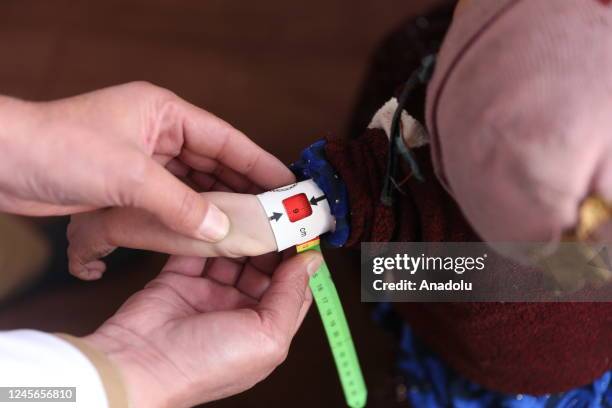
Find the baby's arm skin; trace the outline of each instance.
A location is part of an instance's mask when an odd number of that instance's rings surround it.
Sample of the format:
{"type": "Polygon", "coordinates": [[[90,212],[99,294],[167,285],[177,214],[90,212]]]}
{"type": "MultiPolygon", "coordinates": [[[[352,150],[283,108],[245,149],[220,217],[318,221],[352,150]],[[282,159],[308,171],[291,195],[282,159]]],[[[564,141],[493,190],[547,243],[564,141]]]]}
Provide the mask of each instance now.
{"type": "Polygon", "coordinates": [[[91,217],[87,214],[74,216],[68,230],[70,245],[68,252],[70,273],[82,279],[93,280],[100,278],[105,270],[105,263],[99,259],[119,247],[146,248],[154,251],[187,256],[212,257],[231,257],[256,256],[275,251],[277,247],[267,216],[255,195],[224,192],[207,192],[201,194],[210,202],[218,206],[230,219],[230,231],[224,240],[214,244],[190,238],[175,232],[166,227],[151,215],[141,210],[135,209],[108,210],[91,217]],[[87,217],[86,222],[79,222],[81,217],[87,217]]]}

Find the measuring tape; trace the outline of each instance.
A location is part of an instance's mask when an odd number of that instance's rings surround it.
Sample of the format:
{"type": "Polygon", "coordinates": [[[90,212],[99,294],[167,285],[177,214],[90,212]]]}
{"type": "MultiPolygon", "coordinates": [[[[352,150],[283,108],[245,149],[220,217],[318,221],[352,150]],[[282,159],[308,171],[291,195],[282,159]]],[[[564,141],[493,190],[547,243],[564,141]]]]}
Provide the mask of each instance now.
{"type": "MultiPolygon", "coordinates": [[[[267,215],[279,252],[296,244],[297,253],[309,250],[321,251],[319,235],[334,229],[335,221],[324,193],[313,180],[309,179],[260,194],[257,197],[267,215]]],[[[352,408],[361,408],[365,406],[367,395],[367,390],[347,321],[336,289],[326,264],[323,262],[316,273],[310,278],[309,285],[318,309],[337,369],[347,403],[352,408]]]]}
{"type": "MultiPolygon", "coordinates": [[[[350,408],[361,408],[365,406],[367,398],[367,390],[354,344],[342,305],[327,265],[324,261],[315,274],[310,278],[309,285],[322,320],[338,373],[347,404],[350,408]]],[[[315,250],[321,252],[319,237],[312,240],[296,246],[297,253],[309,250],[315,250]]]]}

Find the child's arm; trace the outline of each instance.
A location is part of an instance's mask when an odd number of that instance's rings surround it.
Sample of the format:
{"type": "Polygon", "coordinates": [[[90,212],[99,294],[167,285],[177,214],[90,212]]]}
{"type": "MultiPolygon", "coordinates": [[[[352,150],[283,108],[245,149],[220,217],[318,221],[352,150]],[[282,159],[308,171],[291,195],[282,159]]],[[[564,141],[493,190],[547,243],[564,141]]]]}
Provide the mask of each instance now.
{"type": "Polygon", "coordinates": [[[100,278],[105,270],[105,263],[98,258],[104,257],[118,247],[143,248],[160,252],[189,256],[210,257],[236,257],[261,255],[276,250],[276,242],[264,210],[255,195],[224,192],[207,192],[201,194],[221,209],[230,218],[231,226],[228,236],[219,243],[209,243],[184,236],[167,228],[152,216],[145,212],[135,209],[108,210],[94,214],[86,214],[73,216],[68,232],[70,246],[68,252],[70,273],[82,279],[91,280],[100,278]]]}

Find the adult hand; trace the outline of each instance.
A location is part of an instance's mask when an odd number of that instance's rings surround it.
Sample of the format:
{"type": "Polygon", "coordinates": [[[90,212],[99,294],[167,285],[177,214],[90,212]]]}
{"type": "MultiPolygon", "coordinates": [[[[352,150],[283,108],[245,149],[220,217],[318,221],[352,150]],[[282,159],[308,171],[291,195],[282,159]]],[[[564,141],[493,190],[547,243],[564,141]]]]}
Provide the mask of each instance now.
{"type": "Polygon", "coordinates": [[[290,343],[305,316],[312,301],[312,296],[307,285],[309,276],[315,272],[321,261],[320,255],[314,251],[299,254],[280,263],[280,254],[272,254],[240,262],[223,258],[211,259],[183,257],[171,257],[159,276],[127,301],[116,314],[85,340],[108,356],[121,371],[133,408],[186,407],[236,394],[249,388],[269,375],[286,357],[290,343]]]}
{"type": "Polygon", "coordinates": [[[57,215],[108,207],[134,207],[150,213],[170,229],[190,237],[207,241],[218,241],[228,233],[229,220],[217,207],[209,203],[175,176],[196,168],[213,174],[219,179],[240,182],[245,178],[263,187],[281,184],[291,173],[282,163],[256,145],[243,134],[215,116],[186,102],[167,90],[145,83],[129,83],[53,102],[35,103],[0,96],[0,145],[2,152],[0,163],[0,210],[28,215],[57,215]]]}
{"type": "MultiPolygon", "coordinates": [[[[295,182],[295,176],[281,163],[280,168],[260,174],[256,171],[246,176],[222,165],[213,163],[205,158],[195,159],[191,156],[182,154],[174,161],[173,171],[176,176],[202,194],[206,201],[217,206],[230,218],[232,226],[230,233],[219,244],[208,243],[173,231],[149,213],[137,208],[113,208],[84,213],[72,216],[68,231],[69,246],[68,253],[70,273],[82,279],[89,280],[99,279],[107,268],[101,259],[118,247],[124,247],[149,250],[177,255],[208,257],[238,257],[259,255],[276,250],[276,244],[266,215],[254,194],[295,182]]],[[[262,159],[260,165],[267,168],[275,167],[279,162],[264,153],[272,165],[264,165],[262,159]]]]}

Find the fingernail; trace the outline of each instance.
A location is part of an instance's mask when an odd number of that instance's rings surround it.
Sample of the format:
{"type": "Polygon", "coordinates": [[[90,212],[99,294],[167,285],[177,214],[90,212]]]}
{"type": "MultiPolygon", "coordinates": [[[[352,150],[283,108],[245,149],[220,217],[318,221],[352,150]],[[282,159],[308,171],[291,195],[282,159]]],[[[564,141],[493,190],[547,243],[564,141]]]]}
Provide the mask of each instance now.
{"type": "Polygon", "coordinates": [[[207,212],[198,230],[200,236],[205,240],[211,242],[216,242],[222,240],[229,233],[230,223],[228,218],[219,208],[212,204],[210,204],[207,212]]]}
{"type": "Polygon", "coordinates": [[[307,268],[307,272],[310,277],[311,277],[316,273],[320,266],[322,262],[322,257],[319,253],[315,253],[311,255],[311,259],[308,261],[307,268]]]}

